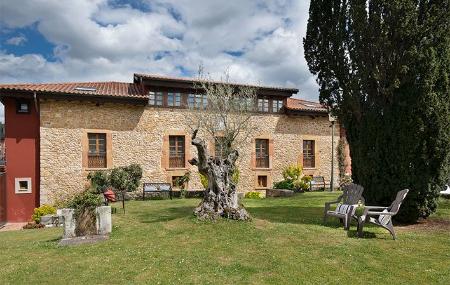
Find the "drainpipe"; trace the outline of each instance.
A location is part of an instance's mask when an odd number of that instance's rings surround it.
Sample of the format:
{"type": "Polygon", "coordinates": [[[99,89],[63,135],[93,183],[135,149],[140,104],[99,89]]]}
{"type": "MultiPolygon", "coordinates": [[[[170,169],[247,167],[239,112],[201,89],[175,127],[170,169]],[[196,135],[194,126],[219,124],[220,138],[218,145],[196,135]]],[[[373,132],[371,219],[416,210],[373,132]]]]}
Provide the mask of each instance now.
{"type": "Polygon", "coordinates": [[[33,95],[35,107],[37,113],[39,113],[38,103],[37,99],[37,95],[35,91],[33,94],[33,95]]]}

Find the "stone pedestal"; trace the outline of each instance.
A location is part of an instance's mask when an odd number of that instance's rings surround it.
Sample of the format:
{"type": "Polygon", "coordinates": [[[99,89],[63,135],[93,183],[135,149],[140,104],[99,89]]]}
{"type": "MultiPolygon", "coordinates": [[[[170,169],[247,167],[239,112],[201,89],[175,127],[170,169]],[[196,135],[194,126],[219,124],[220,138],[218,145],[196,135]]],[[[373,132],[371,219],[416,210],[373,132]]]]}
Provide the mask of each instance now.
{"type": "Polygon", "coordinates": [[[110,234],[112,230],[111,211],[111,207],[109,206],[102,206],[96,208],[96,224],[97,234],[100,235],[105,235],[110,234]]]}
{"type": "MultiPolygon", "coordinates": [[[[110,234],[112,230],[111,207],[109,206],[100,206],[95,209],[96,219],[96,235],[106,235],[110,234]]],[[[76,237],[76,220],[74,215],[75,211],[74,209],[61,209],[59,213],[60,213],[63,218],[64,222],[64,228],[63,239],[73,238],[76,237]]]]}
{"type": "Polygon", "coordinates": [[[76,236],[75,230],[76,226],[76,221],[74,215],[75,210],[74,209],[70,209],[66,208],[68,209],[61,209],[61,214],[64,218],[64,226],[63,239],[70,238],[72,238],[76,236]]]}

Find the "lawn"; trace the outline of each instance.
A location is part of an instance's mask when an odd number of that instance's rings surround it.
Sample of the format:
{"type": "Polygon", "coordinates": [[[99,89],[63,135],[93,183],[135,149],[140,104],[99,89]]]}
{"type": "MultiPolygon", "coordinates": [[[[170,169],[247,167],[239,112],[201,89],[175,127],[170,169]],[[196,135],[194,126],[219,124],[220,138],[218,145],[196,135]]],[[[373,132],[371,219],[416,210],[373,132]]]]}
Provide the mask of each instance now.
{"type": "Polygon", "coordinates": [[[357,239],[354,224],[349,232],[344,231],[337,221],[331,220],[327,225],[322,224],[323,203],[333,199],[337,193],[305,193],[289,198],[254,200],[244,200],[245,204],[254,218],[252,222],[221,221],[214,223],[198,222],[192,215],[192,209],[199,201],[195,199],[183,199],[152,201],[132,201],[127,204],[127,214],[113,214],[113,231],[110,240],[101,243],[60,248],[57,244],[62,233],[62,229],[42,229],[0,233],[0,284],[194,284],[413,284],[450,284],[450,200],[442,200],[438,211],[427,224],[397,228],[398,240],[393,241],[387,231],[374,227],[367,227],[365,238],[357,239]]]}

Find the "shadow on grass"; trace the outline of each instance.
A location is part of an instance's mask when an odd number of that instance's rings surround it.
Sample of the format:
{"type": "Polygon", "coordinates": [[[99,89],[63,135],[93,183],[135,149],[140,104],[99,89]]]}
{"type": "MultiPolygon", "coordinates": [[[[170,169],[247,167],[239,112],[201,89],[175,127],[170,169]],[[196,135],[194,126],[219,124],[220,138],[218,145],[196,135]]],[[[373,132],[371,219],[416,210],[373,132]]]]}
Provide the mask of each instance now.
{"type": "Polygon", "coordinates": [[[248,207],[247,209],[254,218],[265,220],[276,223],[310,224],[319,225],[330,227],[337,228],[341,226],[338,219],[333,220],[331,219],[325,223],[323,223],[323,207],[311,207],[289,206],[276,206],[274,207],[248,207]]]}
{"type": "MultiPolygon", "coordinates": [[[[359,239],[370,239],[377,238],[377,235],[376,237],[375,233],[364,231],[363,233],[363,237],[362,237],[359,239]]],[[[347,231],[347,236],[350,238],[360,238],[358,237],[358,235],[357,230],[351,230],[347,231]]]]}

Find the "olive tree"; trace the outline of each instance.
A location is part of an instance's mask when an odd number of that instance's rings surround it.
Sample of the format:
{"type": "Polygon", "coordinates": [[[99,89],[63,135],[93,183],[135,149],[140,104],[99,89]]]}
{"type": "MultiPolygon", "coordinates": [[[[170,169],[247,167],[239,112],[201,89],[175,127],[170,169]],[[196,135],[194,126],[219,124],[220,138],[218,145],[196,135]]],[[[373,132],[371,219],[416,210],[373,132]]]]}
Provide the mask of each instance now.
{"type": "Polygon", "coordinates": [[[194,85],[196,93],[190,96],[203,95],[202,103],[190,105],[191,110],[186,117],[187,123],[192,132],[192,144],[197,148],[197,157],[188,161],[193,165],[197,166],[199,173],[207,177],[208,183],[203,199],[194,212],[199,219],[214,219],[221,217],[238,220],[248,220],[250,216],[243,205],[239,203],[236,186],[237,182],[232,176],[238,171],[236,163],[239,157],[239,146],[248,141],[249,137],[256,129],[251,120],[256,103],[256,87],[233,84],[230,80],[228,72],[220,81],[214,81],[209,77],[203,76],[201,71],[199,77],[194,85]],[[214,141],[216,149],[214,157],[209,153],[206,141],[208,137],[214,141]]]}

